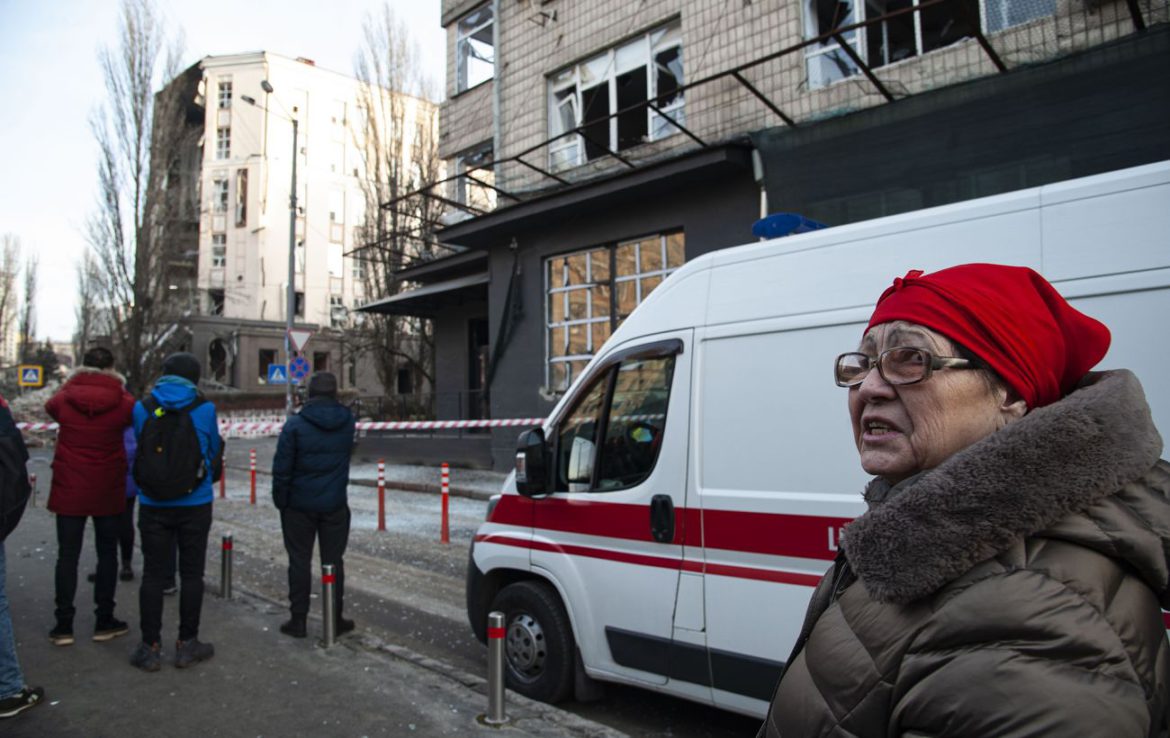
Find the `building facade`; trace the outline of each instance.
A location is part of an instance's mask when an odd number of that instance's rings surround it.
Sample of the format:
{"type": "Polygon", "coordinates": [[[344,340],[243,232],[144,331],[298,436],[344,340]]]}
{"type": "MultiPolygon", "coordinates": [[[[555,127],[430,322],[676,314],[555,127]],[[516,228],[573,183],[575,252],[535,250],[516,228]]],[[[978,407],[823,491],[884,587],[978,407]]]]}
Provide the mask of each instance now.
{"type": "MultiPolygon", "coordinates": [[[[398,94],[369,87],[356,79],[317,67],[311,60],[260,52],[207,57],[168,87],[170,94],[188,95],[199,114],[188,112],[182,124],[196,134],[180,157],[188,176],[170,185],[186,191],[176,199],[194,202],[188,247],[173,250],[196,257],[188,263],[189,280],[175,279],[175,299],[186,302],[191,350],[202,358],[208,380],[247,391],[269,388],[269,366],[285,363],[285,327],[290,307],[287,292],[291,272],[293,323],[313,333],[303,353],[314,371],[334,371],[345,388],[375,396],[384,392],[376,373],[354,340],[353,309],[366,301],[365,261],[360,256],[360,233],[367,206],[368,128],[377,117],[368,111],[375,97],[398,94]],[[295,214],[290,199],[295,177],[295,214]]],[[[428,102],[404,95],[407,129],[431,118],[428,102]]]]}
{"type": "MultiPolygon", "coordinates": [[[[628,312],[679,265],[704,253],[754,240],[750,226],[765,213],[794,211],[832,226],[1169,158],[1170,42],[1167,0],[980,0],[855,3],[850,0],[791,0],[598,2],[444,0],[442,22],[448,33],[447,97],[440,112],[440,153],[454,177],[427,192],[450,202],[439,239],[480,255],[457,254],[405,273],[418,287],[372,308],[431,317],[435,320],[439,391],[483,386],[494,418],[543,416],[628,312]]],[[[516,433],[500,430],[492,441],[497,467],[510,465],[516,433]]]]}

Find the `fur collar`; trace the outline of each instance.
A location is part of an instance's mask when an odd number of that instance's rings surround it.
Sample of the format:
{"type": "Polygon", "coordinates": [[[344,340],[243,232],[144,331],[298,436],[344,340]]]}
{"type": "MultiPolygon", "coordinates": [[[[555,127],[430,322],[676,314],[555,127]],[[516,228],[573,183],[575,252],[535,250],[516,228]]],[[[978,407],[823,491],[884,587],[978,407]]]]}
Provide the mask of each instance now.
{"type": "Polygon", "coordinates": [[[1163,447],[1139,382],[1131,372],[1122,370],[1089,375],[1079,389],[1056,403],[1032,411],[1023,418],[952,456],[940,465],[891,487],[882,480],[873,480],[865,492],[871,508],[847,527],[844,538],[846,557],[871,596],[881,601],[906,603],[931,594],[978,563],[1003,552],[1022,539],[1084,509],[1151,470],[1163,447]]]}
{"type": "Polygon", "coordinates": [[[69,377],[71,379],[83,375],[93,375],[108,376],[114,378],[124,385],[126,384],[126,380],[124,376],[118,372],[112,369],[106,370],[80,365],[73,369],[69,377]]]}

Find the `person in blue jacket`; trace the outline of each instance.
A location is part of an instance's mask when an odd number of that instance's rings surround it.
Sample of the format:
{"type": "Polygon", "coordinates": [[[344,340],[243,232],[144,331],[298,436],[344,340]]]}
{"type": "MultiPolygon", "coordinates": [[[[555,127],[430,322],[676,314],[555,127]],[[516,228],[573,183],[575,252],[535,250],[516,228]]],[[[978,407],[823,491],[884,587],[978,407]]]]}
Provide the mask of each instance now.
{"type": "Polygon", "coordinates": [[[348,542],[350,515],[347,498],[351,451],[354,443],[355,422],[352,413],[337,401],[337,378],[330,372],[318,372],[309,381],[307,401],[299,413],[288,418],[279,437],[272,470],[272,494],[275,505],[280,512],[284,542],[289,558],[288,576],[291,619],[280,626],[281,632],[294,638],[305,638],[310,596],[311,576],[310,567],[314,542],[318,541],[321,564],[334,566],[336,634],[341,635],[354,629],[354,621],[342,618],[344,583],[343,556],[348,542]]]}
{"type": "MultiPolygon", "coordinates": [[[[215,406],[203,399],[197,388],[201,370],[199,360],[191,353],[175,353],[164,359],[162,375],[149,393],[163,410],[179,410],[198,402],[190,412],[206,470],[200,483],[188,494],[173,500],[155,500],[140,488],[138,525],[143,556],[143,573],[139,593],[142,641],[131,657],[131,664],[145,671],[156,671],[160,668],[163,591],[173,573],[172,562],[176,546],[181,587],[179,597],[179,628],[174,661],[176,667],[183,668],[211,658],[214,653],[213,645],[198,640],[204,586],[203,581],[207,544],[212,518],[212,468],[221,446],[215,406]]],[[[133,425],[138,444],[138,453],[142,453],[142,432],[149,413],[141,400],[134,405],[133,425]]]]}

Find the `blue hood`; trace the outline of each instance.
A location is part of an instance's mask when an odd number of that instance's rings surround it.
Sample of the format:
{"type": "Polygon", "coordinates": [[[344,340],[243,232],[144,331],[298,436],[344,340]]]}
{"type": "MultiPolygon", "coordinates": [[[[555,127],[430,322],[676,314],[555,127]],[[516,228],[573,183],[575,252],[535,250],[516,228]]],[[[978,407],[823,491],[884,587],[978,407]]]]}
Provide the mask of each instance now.
{"type": "Polygon", "coordinates": [[[185,407],[195,400],[198,394],[196,386],[186,379],[173,375],[163,375],[156,383],[151,392],[152,396],[157,400],[162,407],[172,410],[185,407]]]}

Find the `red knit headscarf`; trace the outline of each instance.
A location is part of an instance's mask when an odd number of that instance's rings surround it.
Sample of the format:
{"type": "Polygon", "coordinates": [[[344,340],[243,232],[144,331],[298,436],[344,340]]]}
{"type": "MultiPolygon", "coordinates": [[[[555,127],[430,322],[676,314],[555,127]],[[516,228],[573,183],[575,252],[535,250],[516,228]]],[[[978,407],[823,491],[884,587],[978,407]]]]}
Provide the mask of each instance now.
{"type": "Polygon", "coordinates": [[[1030,410],[1050,404],[1072,391],[1085,374],[1103,358],[1112,340],[1107,326],[1073,308],[1048,281],[1030,268],[978,263],[955,266],[929,274],[913,269],[881,295],[866,329],[900,319],[930,328],[961,344],[993,368],[1024,400],[1030,410]]]}

